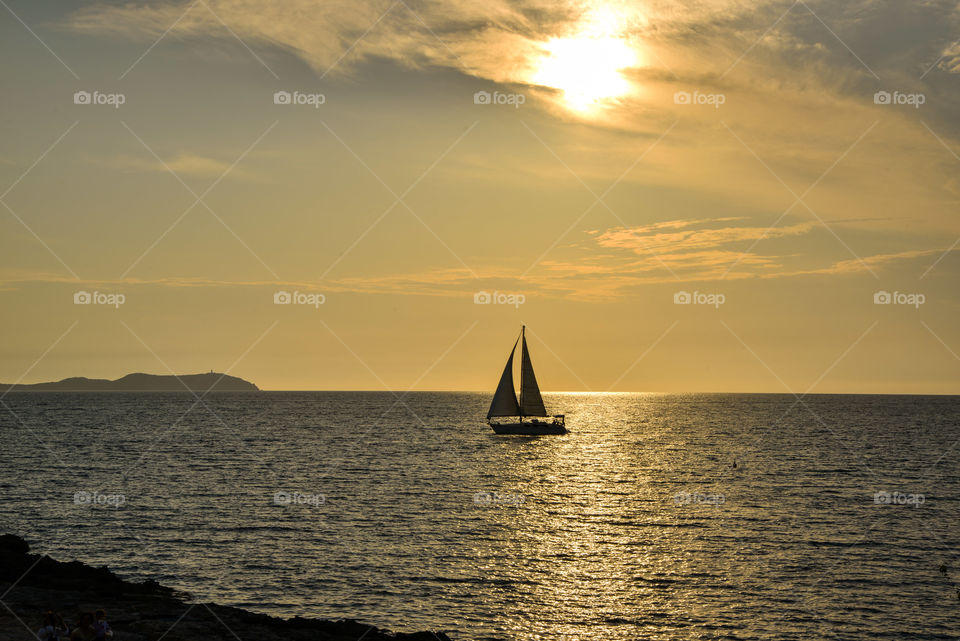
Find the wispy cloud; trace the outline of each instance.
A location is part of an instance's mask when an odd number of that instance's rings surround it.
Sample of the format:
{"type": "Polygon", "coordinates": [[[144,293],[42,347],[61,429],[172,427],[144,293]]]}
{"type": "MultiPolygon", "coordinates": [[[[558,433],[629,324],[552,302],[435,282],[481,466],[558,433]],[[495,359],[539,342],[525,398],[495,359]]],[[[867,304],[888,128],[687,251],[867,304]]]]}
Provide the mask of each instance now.
{"type": "MultiPolygon", "coordinates": [[[[231,170],[231,163],[205,156],[184,152],[162,161],[143,156],[127,154],[117,154],[109,156],[95,155],[88,155],[84,157],[86,161],[111,169],[122,171],[153,172],[163,172],[172,171],[178,174],[187,175],[220,177],[231,170]]],[[[235,168],[230,172],[238,176],[249,178],[250,174],[241,168],[235,168]]]]}
{"type": "MultiPolygon", "coordinates": [[[[77,32],[133,39],[149,44],[162,39],[240,39],[263,52],[292,54],[309,63],[321,76],[358,74],[365,62],[388,60],[409,68],[444,67],[484,80],[537,87],[541,62],[549,59],[553,39],[611,37],[637,53],[623,75],[634,87],[618,104],[623,110],[603,122],[631,123],[634,102],[645,104],[672,96],[673,91],[684,86],[723,91],[742,100],[777,93],[811,103],[872,95],[879,78],[904,90],[920,83],[919,69],[931,67],[956,73],[960,51],[956,36],[960,13],[952,3],[925,2],[905,8],[878,0],[844,3],[721,0],[705,4],[696,0],[636,2],[621,0],[486,0],[287,0],[273,4],[246,0],[159,0],[151,2],[102,2],[73,11],[65,24],[77,32]],[[917,38],[876,37],[903,29],[917,38]]],[[[550,99],[554,90],[539,94],[550,99]]]]}
{"type": "Polygon", "coordinates": [[[960,42],[955,42],[944,50],[941,59],[936,65],[941,69],[950,73],[960,73],[960,42]]]}
{"type": "Polygon", "coordinates": [[[733,218],[723,218],[714,220],[687,220],[671,221],[654,225],[629,229],[612,229],[597,236],[597,241],[600,246],[606,248],[622,248],[631,249],[639,253],[666,253],[676,255],[678,250],[685,252],[707,249],[746,240],[759,240],[765,238],[778,238],[806,234],[817,225],[813,222],[796,224],[784,227],[738,227],[732,226],[709,228],[689,229],[673,232],[659,232],[658,229],[691,227],[712,222],[723,222],[739,219],[733,218]]]}
{"type": "Polygon", "coordinates": [[[287,0],[282,3],[260,3],[247,0],[207,0],[201,3],[180,0],[147,4],[99,4],[76,11],[70,18],[69,25],[76,31],[148,40],[168,36],[183,38],[203,36],[231,37],[224,24],[242,38],[262,46],[273,46],[296,54],[321,72],[350,73],[357,65],[373,58],[389,58],[407,66],[449,66],[505,81],[504,53],[531,46],[544,30],[558,29],[581,13],[575,3],[553,5],[543,2],[510,3],[502,0],[447,2],[401,2],[390,0],[332,0],[320,3],[310,0],[287,0]]]}
{"type": "Polygon", "coordinates": [[[875,270],[913,262],[917,264],[917,275],[922,271],[923,259],[941,255],[945,249],[932,248],[878,254],[852,259],[805,267],[785,266],[783,256],[720,250],[677,252],[639,259],[591,256],[576,260],[544,261],[541,268],[525,277],[501,266],[478,267],[474,273],[462,268],[438,268],[406,273],[393,273],[318,281],[304,280],[273,281],[263,280],[234,281],[192,277],[137,278],[77,280],[54,273],[5,270],[0,276],[0,291],[15,291],[21,288],[47,285],[115,291],[158,287],[176,289],[242,289],[259,290],[266,301],[268,293],[278,290],[320,291],[326,294],[362,294],[466,298],[481,290],[523,293],[527,296],[609,302],[619,300],[645,286],[660,284],[727,282],[748,279],[782,279],[827,276],[851,276],[867,273],[866,265],[875,270]],[[729,273],[729,267],[736,262],[739,269],[729,273]],[[663,268],[664,263],[674,271],[670,274],[663,268]]]}
{"type": "MultiPolygon", "coordinates": [[[[146,47],[165,34],[172,40],[240,37],[265,56],[292,55],[310,64],[319,76],[362,75],[365,63],[387,61],[413,69],[447,68],[486,82],[519,84],[552,113],[565,109],[554,89],[536,86],[536,67],[548,53],[550,40],[583,33],[606,6],[615,17],[608,31],[636,51],[636,63],[622,71],[632,87],[595,121],[593,139],[542,135],[552,150],[588,182],[595,176],[610,184],[661,133],[677,123],[636,170],[622,182],[679,189],[723,205],[715,210],[767,216],[770,222],[790,208],[804,217],[769,230],[762,224],[738,225],[736,219],[667,221],[654,227],[613,228],[595,236],[595,250],[655,254],[654,267],[697,271],[697,265],[718,265],[741,256],[737,269],[788,270],[782,256],[742,252],[755,240],[765,253],[767,242],[808,236],[824,219],[842,224],[876,214],[873,228],[896,229],[908,211],[912,224],[930,234],[956,234],[956,160],[943,147],[960,149],[955,115],[960,95],[955,83],[932,82],[939,71],[956,71],[960,14],[952,3],[923,2],[909,7],[874,0],[852,3],[722,0],[705,4],[696,0],[636,2],[466,0],[405,2],[390,0],[287,0],[280,4],[246,0],[159,0],[152,2],[100,3],[72,12],[66,23],[77,32],[137,39],[146,47]],[[877,90],[928,92],[923,110],[874,103],[877,90]],[[724,94],[723,109],[675,102],[676,91],[724,94]]],[[[545,162],[520,153],[515,159],[482,154],[465,160],[461,170],[478,180],[568,180],[567,169],[547,154],[545,162]],[[490,165],[515,165],[513,175],[489,171],[490,165]]],[[[214,175],[223,165],[215,159],[185,155],[168,160],[174,171],[214,175]]],[[[130,168],[157,170],[139,160],[130,168]]],[[[835,237],[825,243],[839,248],[835,237]]]]}

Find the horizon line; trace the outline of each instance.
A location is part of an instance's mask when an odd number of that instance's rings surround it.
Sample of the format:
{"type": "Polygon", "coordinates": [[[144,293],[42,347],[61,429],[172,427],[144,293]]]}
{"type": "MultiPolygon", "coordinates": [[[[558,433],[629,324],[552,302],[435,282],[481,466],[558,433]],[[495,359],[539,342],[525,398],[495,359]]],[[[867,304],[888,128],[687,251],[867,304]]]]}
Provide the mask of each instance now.
{"type": "MultiPolygon", "coordinates": [[[[402,395],[435,393],[492,395],[494,390],[455,390],[451,389],[419,390],[353,389],[270,389],[242,390],[189,389],[175,390],[52,390],[8,389],[24,386],[28,387],[35,384],[21,383],[19,384],[0,384],[0,389],[6,388],[6,394],[173,394],[202,392],[205,394],[224,393],[235,394],[278,393],[353,393],[402,395]]],[[[661,396],[674,395],[754,395],[783,396],[801,398],[816,396],[940,396],[947,397],[960,396],[960,392],[955,393],[937,392],[816,392],[800,394],[789,392],[747,391],[604,391],[570,390],[553,391],[540,390],[544,394],[585,395],[657,395],[661,396]]]]}

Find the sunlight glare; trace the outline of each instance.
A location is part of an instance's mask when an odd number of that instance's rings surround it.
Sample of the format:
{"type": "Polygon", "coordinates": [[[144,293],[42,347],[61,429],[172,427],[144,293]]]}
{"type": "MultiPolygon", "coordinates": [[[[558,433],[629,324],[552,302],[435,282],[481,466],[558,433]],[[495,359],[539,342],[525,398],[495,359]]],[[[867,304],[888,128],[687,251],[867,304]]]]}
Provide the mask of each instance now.
{"type": "Polygon", "coordinates": [[[539,62],[532,78],[532,83],[561,90],[567,107],[577,111],[587,111],[603,101],[623,96],[630,91],[630,82],[621,74],[620,70],[637,65],[637,53],[625,40],[617,35],[619,30],[617,17],[611,12],[607,11],[593,15],[576,35],[566,38],[553,38],[544,45],[546,53],[539,62]]]}

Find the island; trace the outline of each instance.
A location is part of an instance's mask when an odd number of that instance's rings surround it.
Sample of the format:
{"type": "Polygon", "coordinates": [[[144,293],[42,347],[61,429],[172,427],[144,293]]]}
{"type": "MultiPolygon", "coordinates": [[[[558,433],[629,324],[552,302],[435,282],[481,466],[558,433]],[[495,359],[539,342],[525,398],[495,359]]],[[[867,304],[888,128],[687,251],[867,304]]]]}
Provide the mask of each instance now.
{"type": "Polygon", "coordinates": [[[451,641],[443,632],[394,633],[352,620],[326,620],[302,618],[282,619],[237,608],[192,601],[185,595],[151,580],[141,583],[125,581],[105,567],[94,568],[78,561],[61,562],[44,555],[32,554],[28,543],[17,535],[0,534],[0,590],[5,608],[0,608],[0,641],[20,641],[31,638],[41,626],[45,612],[52,611],[61,615],[72,629],[80,614],[101,608],[105,609],[116,640],[215,641],[255,640],[262,641],[451,641]]]}
{"type": "Polygon", "coordinates": [[[256,385],[241,378],[211,371],[207,373],[182,375],[157,375],[141,373],[132,373],[115,380],[80,377],[71,377],[59,381],[29,384],[0,384],[0,392],[185,392],[201,393],[214,392],[243,392],[260,391],[256,385]]]}

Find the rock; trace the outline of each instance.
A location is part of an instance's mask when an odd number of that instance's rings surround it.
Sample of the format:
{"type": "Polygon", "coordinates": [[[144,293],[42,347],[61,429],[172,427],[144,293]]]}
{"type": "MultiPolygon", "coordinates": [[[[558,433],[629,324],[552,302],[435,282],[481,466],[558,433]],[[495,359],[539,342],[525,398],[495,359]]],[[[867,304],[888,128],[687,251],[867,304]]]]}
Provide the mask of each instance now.
{"type": "Polygon", "coordinates": [[[79,613],[104,608],[115,633],[114,641],[135,641],[162,638],[166,641],[234,641],[238,638],[262,641],[355,641],[361,637],[366,641],[451,641],[443,632],[392,633],[354,620],[323,620],[298,617],[286,620],[227,606],[189,602],[179,593],[152,580],[141,583],[124,581],[106,567],[94,568],[78,561],[60,562],[45,556],[29,553],[29,546],[21,537],[0,534],[0,593],[9,609],[0,609],[0,641],[15,641],[23,638],[27,628],[40,628],[43,613],[49,610],[59,612],[72,625],[79,613]]]}
{"type": "Polygon", "coordinates": [[[10,534],[0,535],[0,554],[5,554],[9,553],[13,554],[24,555],[28,554],[30,548],[28,543],[23,539],[17,536],[10,534]]]}

